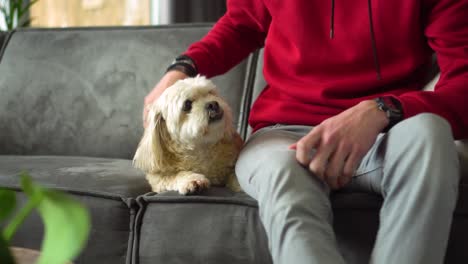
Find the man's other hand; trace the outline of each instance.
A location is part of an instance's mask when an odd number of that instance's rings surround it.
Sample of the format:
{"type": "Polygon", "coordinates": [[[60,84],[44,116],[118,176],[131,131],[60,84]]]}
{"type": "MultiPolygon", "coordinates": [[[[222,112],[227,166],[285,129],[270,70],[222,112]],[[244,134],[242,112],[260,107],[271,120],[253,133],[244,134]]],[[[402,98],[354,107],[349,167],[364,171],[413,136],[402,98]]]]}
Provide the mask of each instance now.
{"type": "Polygon", "coordinates": [[[288,148],[296,150],[296,158],[300,164],[305,166],[318,177],[324,181],[333,189],[339,189],[348,183],[355,172],[365,154],[370,150],[380,132],[387,126],[389,121],[385,113],[377,108],[376,102],[372,100],[364,101],[349,109],[339,114],[324,121],[319,125],[314,128],[305,136],[288,148]],[[313,148],[316,152],[315,155],[311,156],[313,148]]]}

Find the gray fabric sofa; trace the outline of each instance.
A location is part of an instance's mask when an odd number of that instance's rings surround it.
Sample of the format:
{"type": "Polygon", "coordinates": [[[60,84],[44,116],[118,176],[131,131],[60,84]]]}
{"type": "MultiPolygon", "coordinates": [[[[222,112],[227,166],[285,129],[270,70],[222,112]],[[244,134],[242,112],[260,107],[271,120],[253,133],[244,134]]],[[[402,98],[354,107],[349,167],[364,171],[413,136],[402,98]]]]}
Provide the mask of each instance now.
{"type": "MultiPolygon", "coordinates": [[[[16,190],[21,202],[25,198],[19,189],[18,173],[26,169],[37,182],[49,187],[65,191],[86,205],[92,214],[92,228],[88,244],[75,263],[201,263],[205,264],[234,263],[271,263],[266,237],[258,216],[257,203],[244,193],[233,193],[223,188],[214,188],[200,195],[183,196],[170,192],[158,194],[152,193],[142,173],[132,167],[131,160],[143,130],[141,124],[141,113],[143,98],[162,75],[168,63],[191,43],[201,38],[209,29],[211,25],[176,25],[158,27],[42,29],[20,30],[8,33],[0,32],[1,51],[0,56],[0,187],[16,190]]],[[[332,195],[335,217],[335,226],[340,248],[348,263],[367,263],[378,224],[378,211],[381,204],[381,197],[363,193],[338,193],[332,195]]],[[[250,132],[246,121],[251,103],[264,86],[261,70],[262,56],[261,51],[254,53],[237,67],[214,79],[222,94],[232,106],[237,128],[245,139],[250,132]]],[[[460,195],[445,263],[466,263],[468,259],[468,183],[466,148],[458,141],[463,168],[460,195]]],[[[31,215],[13,240],[13,245],[38,249],[42,235],[42,225],[37,215],[31,215]]]]}

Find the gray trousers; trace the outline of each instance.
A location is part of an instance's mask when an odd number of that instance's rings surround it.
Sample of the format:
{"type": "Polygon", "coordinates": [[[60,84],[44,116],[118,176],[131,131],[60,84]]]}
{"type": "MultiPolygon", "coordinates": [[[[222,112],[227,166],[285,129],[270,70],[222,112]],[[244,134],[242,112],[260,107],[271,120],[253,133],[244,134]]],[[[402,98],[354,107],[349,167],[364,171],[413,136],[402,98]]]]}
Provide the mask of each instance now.
{"type": "MultiPolygon", "coordinates": [[[[345,188],[351,191],[363,191],[381,194],[384,200],[380,213],[380,224],[370,262],[377,264],[422,264],[443,263],[453,213],[457,198],[459,178],[459,166],[450,126],[447,121],[433,114],[421,114],[398,123],[388,133],[379,135],[374,145],[363,159],[352,180],[345,188]]],[[[329,196],[330,192],[329,187],[295,160],[295,152],[287,147],[311,131],[312,127],[277,125],[261,129],[252,135],[247,142],[237,162],[236,172],[242,187],[247,193],[258,201],[260,217],[267,234],[270,250],[274,263],[295,264],[309,263],[326,264],[340,264],[345,262],[338,249],[332,225],[332,212],[329,196]]]]}

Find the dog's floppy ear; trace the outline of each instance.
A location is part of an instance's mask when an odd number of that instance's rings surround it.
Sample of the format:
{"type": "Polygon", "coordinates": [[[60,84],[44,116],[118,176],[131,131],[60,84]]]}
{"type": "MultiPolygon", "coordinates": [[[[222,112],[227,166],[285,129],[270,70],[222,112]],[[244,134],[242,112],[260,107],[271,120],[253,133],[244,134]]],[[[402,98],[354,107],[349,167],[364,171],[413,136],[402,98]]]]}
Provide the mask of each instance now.
{"type": "Polygon", "coordinates": [[[133,161],[134,166],[142,170],[147,173],[162,170],[164,166],[167,166],[166,161],[170,155],[166,144],[171,140],[166,126],[165,121],[160,112],[150,111],[149,116],[150,121],[147,127],[136,151],[133,161]]]}

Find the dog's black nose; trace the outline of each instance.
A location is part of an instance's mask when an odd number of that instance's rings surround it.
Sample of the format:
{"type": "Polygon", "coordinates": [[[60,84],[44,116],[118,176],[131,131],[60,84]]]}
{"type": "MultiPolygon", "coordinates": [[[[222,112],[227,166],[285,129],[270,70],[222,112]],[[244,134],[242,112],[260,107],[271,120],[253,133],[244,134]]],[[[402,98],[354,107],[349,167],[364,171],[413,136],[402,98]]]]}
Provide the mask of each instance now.
{"type": "Polygon", "coordinates": [[[218,102],[216,101],[212,101],[207,103],[206,103],[205,107],[209,112],[213,111],[214,112],[219,112],[220,107],[219,106],[218,102]]]}
{"type": "Polygon", "coordinates": [[[223,115],[223,110],[224,109],[220,108],[219,103],[215,101],[211,101],[211,102],[206,103],[205,108],[207,112],[209,119],[209,121],[210,123],[222,119],[223,115]]]}

